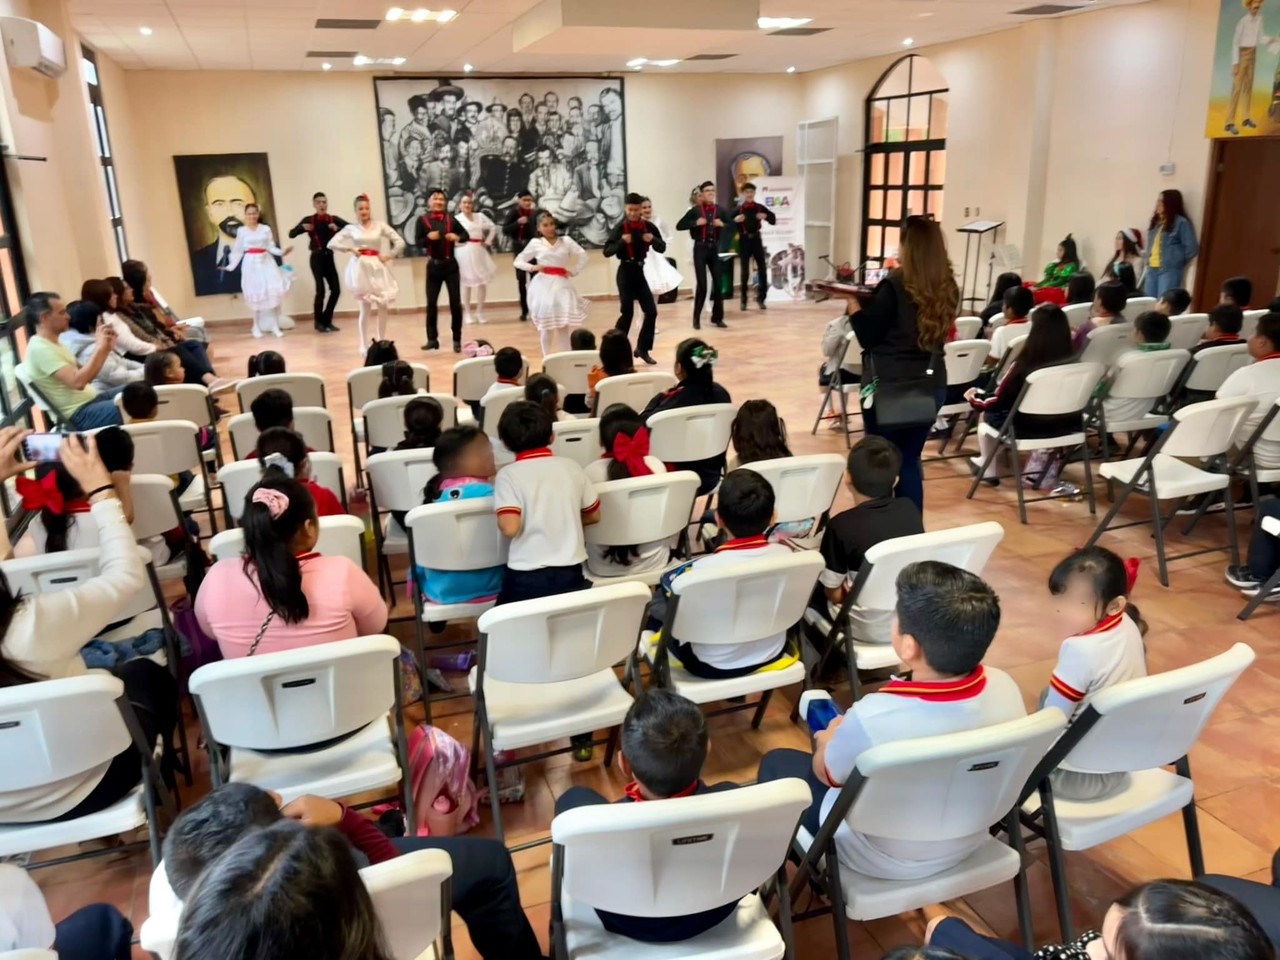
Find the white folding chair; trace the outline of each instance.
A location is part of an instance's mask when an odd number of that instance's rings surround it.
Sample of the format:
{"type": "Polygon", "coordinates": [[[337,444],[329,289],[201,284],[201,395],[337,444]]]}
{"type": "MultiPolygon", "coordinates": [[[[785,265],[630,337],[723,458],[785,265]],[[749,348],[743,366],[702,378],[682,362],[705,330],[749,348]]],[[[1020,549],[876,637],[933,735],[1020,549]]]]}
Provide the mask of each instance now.
{"type": "Polygon", "coordinates": [[[1247,343],[1241,343],[1207,348],[1194,354],[1184,373],[1182,381],[1175,390],[1176,394],[1186,390],[1206,394],[1215,394],[1230,374],[1252,362],[1247,343]]]}
{"type": "Polygon", "coordinates": [[[1132,346],[1132,326],[1124,323],[1113,323],[1105,326],[1098,327],[1088,333],[1086,345],[1080,355],[1081,362],[1096,362],[1107,366],[1114,362],[1120,355],[1132,346]]]}
{"type": "Polygon", "coordinates": [[[553,424],[553,438],[552,450],[555,455],[572,459],[584,468],[604,456],[599,436],[599,418],[584,418],[574,420],[558,421],[553,424]]]}
{"type": "Polygon", "coordinates": [[[1248,310],[1243,312],[1243,320],[1240,334],[1241,338],[1247,341],[1253,334],[1256,330],[1257,324],[1259,319],[1268,312],[1266,309],[1256,309],[1254,310],[1248,310]]]}
{"type": "MultiPolygon", "coordinates": [[[[491,386],[498,378],[494,365],[494,358],[490,356],[465,359],[454,364],[453,371],[453,394],[457,399],[467,403],[478,403],[491,386]]],[[[527,379],[528,363],[526,358],[518,380],[522,383],[527,379]]]]}
{"type": "Polygon", "coordinates": [[[1092,302],[1085,302],[1065,306],[1062,308],[1070,327],[1073,331],[1077,329],[1081,326],[1089,319],[1092,308],[1092,302]]]}
{"type": "MultiPolygon", "coordinates": [[[[990,341],[978,339],[949,341],[944,348],[944,358],[948,388],[975,385],[981,376],[989,358],[991,349],[990,341]]],[[[943,455],[954,434],[956,422],[962,420],[968,425],[975,412],[969,402],[963,399],[955,403],[943,405],[939,410],[939,417],[947,418],[950,428],[938,450],[939,456],[943,455]]],[[[966,425],[965,433],[961,435],[959,446],[963,446],[964,437],[968,429],[966,425]]],[[[958,452],[951,457],[962,455],[958,452]]]]}
{"type": "MultiPolygon", "coordinates": [[[[294,407],[294,430],[302,436],[306,445],[315,451],[334,452],[334,440],[331,414],[323,407],[294,407]]],[[[227,423],[235,461],[248,458],[256,448],[260,433],[251,413],[233,415],[227,423]]]]}
{"type": "Polygon", "coordinates": [[[812,799],[802,780],[788,779],[717,793],[642,804],[618,804],[581,807],[559,814],[552,822],[552,946],[555,959],[629,960],[638,956],[779,959],[793,954],[790,901],[785,869],[787,852],[798,821],[812,799]],[[669,917],[710,910],[737,901],[738,910],[711,930],[679,943],[678,948],[638,949],[637,941],[606,931],[595,910],[645,917],[669,917]],[[771,920],[759,890],[775,878],[781,895],[780,931],[771,920]]]}
{"type": "Polygon", "coordinates": [[[701,568],[693,566],[674,580],[665,618],[652,659],[652,682],[675,691],[695,703],[704,704],[759,693],[759,702],[735,704],[716,713],[734,712],[755,707],[752,728],[758,729],[774,690],[806,681],[806,669],[791,631],[800,622],[825,561],[817,550],[786,553],[722,567],[701,568]],[[797,654],[795,662],[788,667],[749,674],[738,678],[713,680],[697,677],[672,660],[671,643],[678,641],[706,646],[733,646],[762,641],[778,634],[787,634],[786,644],[797,654]]]}
{"type": "Polygon", "coordinates": [[[68,418],[45,394],[35,383],[28,367],[23,363],[19,363],[14,366],[14,373],[21,391],[29,397],[32,401],[44,414],[49,421],[51,429],[59,429],[66,425],[68,418]]]}
{"type": "MultiPolygon", "coordinates": [[[[699,476],[690,470],[610,481],[594,485],[600,504],[600,521],[584,529],[585,543],[603,546],[623,546],[675,539],[686,526],[693,507],[699,482],[699,476]]],[[[664,571],[660,569],[645,574],[604,577],[594,575],[587,568],[586,575],[596,587],[624,581],[656,586],[664,571]]]]}
{"type": "Polygon", "coordinates": [[[1142,296],[1138,297],[1131,297],[1127,299],[1124,309],[1124,313],[1131,321],[1142,313],[1156,309],[1157,298],[1142,296]]]}
{"type": "Polygon", "coordinates": [[[664,372],[645,372],[608,377],[599,381],[596,388],[597,399],[595,409],[600,414],[614,404],[623,403],[637,411],[642,411],[655,396],[675,386],[677,380],[673,374],[664,372]]]}
{"type": "Polygon", "coordinates": [[[850,960],[847,919],[866,921],[913,911],[927,904],[956,899],[1013,880],[1023,943],[1032,945],[1031,917],[1017,805],[1028,778],[1067,725],[1061,711],[1052,708],[1015,720],[962,732],[882,744],[863,751],[814,837],[802,825],[795,841],[804,858],[790,885],[793,893],[803,888],[811,874],[822,878],[830,902],[836,933],[837,957],[850,960]],[[839,862],[836,832],[843,825],[859,833],[887,840],[942,843],[985,835],[976,850],[956,866],[920,880],[883,880],[859,874],[839,862]],[[985,836],[992,826],[1004,823],[1011,843],[985,836]]]}
{"type": "Polygon", "coordinates": [[[220,661],[199,667],[188,682],[202,725],[209,752],[213,786],[228,782],[247,782],[279,793],[285,803],[307,794],[337,799],[398,785],[404,811],[413,811],[402,710],[398,662],[401,646],[393,636],[378,635],[320,644],[284,651],[220,661]]]}
{"type": "MultiPolygon", "coordinates": [[[[1266,582],[1260,585],[1255,595],[1236,617],[1241,620],[1248,620],[1257,609],[1259,605],[1268,600],[1280,587],[1280,569],[1277,569],[1266,582]]],[[[1261,524],[1261,531],[1270,536],[1280,538],[1280,518],[1272,517],[1263,517],[1261,524]]]]}
{"type": "Polygon", "coordinates": [[[434,399],[442,407],[441,431],[450,429],[462,422],[471,421],[470,411],[459,407],[457,399],[449,394],[423,392],[416,395],[407,395],[372,400],[364,405],[363,430],[367,449],[379,448],[390,451],[405,438],[404,410],[411,401],[421,398],[434,399]]]}
{"type": "MultiPolygon", "coordinates": [[[[166,475],[144,474],[135,471],[130,478],[131,495],[134,506],[134,518],[131,529],[136,540],[140,542],[164,535],[173,530],[182,530],[186,533],[185,522],[171,479],[166,475]]],[[[186,572],[186,557],[179,557],[155,569],[159,579],[164,582],[182,578],[186,572]]]]}
{"type": "Polygon", "coordinates": [[[314,373],[284,373],[252,377],[239,381],[236,390],[242,412],[249,412],[252,402],[265,391],[271,389],[279,389],[290,395],[296,407],[326,407],[324,378],[314,373]]]}
{"type": "Polygon", "coordinates": [[[1167,340],[1172,348],[1190,350],[1198,344],[1208,329],[1208,313],[1189,313],[1170,318],[1171,330],[1167,340]]]}
{"type": "MultiPolygon", "coordinates": [[[[849,360],[850,352],[856,343],[856,335],[851,329],[845,336],[837,364],[828,384],[823,390],[823,399],[810,434],[816,434],[818,426],[830,408],[833,417],[839,417],[847,448],[851,445],[848,420],[851,413],[848,400],[849,396],[858,394],[862,384],[858,381],[845,383],[842,374],[846,371],[861,374],[860,355],[857,360],[849,360]],[[835,413],[838,402],[839,414],[835,413]]],[[[854,403],[854,412],[861,412],[860,403],[854,403]]]]}
{"type": "Polygon", "coordinates": [[[503,413],[510,404],[525,400],[524,387],[510,387],[491,392],[480,401],[482,413],[481,425],[485,432],[494,442],[495,454],[499,455],[499,465],[510,461],[514,458],[501,443],[498,433],[498,425],[503,413]]]}
{"type": "Polygon", "coordinates": [[[543,359],[543,372],[552,378],[568,394],[587,394],[589,390],[587,379],[589,373],[599,362],[598,350],[581,350],[556,353],[548,355],[543,359]]]}
{"type": "Polygon", "coordinates": [[[366,464],[369,487],[370,511],[372,516],[380,584],[394,602],[394,590],[397,582],[393,580],[389,560],[390,556],[403,556],[409,553],[408,533],[393,514],[406,514],[423,504],[425,485],[437,472],[433,459],[434,449],[412,449],[401,451],[391,451],[371,456],[366,464]]]}
{"type": "MultiPolygon", "coordinates": [[[[1108,529],[1120,529],[1145,523],[1140,521],[1112,526],[1112,522],[1130,496],[1136,492],[1149,499],[1157,551],[1159,580],[1168,587],[1167,563],[1219,549],[1214,547],[1170,557],[1165,553],[1165,528],[1176,514],[1162,518],[1159,503],[1163,500],[1181,500],[1200,495],[1221,492],[1225,498],[1226,519],[1232,563],[1237,565],[1239,556],[1229,472],[1217,473],[1188,461],[1214,458],[1228,452],[1241,425],[1253,410],[1256,401],[1250,397],[1201,402],[1185,406],[1173,414],[1173,423],[1152,445],[1144,457],[1106,463],[1098,470],[1104,478],[1121,482],[1125,486],[1084,546],[1094,545],[1108,529]]],[[[1193,518],[1187,530],[1198,520],[1203,510],[1193,518]]]]}
{"type": "Polygon", "coordinates": [[[977,316],[965,316],[957,318],[954,325],[956,341],[964,341],[980,338],[983,325],[982,319],[977,316]]]}
{"type": "Polygon", "coordinates": [[[1261,414],[1261,418],[1247,439],[1240,446],[1232,458],[1229,469],[1233,474],[1244,474],[1249,481],[1252,503],[1256,506],[1260,501],[1259,483],[1280,483],[1280,466],[1259,465],[1256,456],[1257,445],[1261,442],[1280,445],[1280,397],[1263,412],[1255,407],[1254,414],[1261,414]]]}
{"type": "MultiPolygon", "coordinates": [[[[409,558],[409,583],[415,611],[415,638],[419,663],[426,668],[427,624],[475,619],[494,606],[496,596],[465,603],[442,604],[426,598],[413,578],[416,567],[420,565],[434,570],[454,572],[481,570],[505,566],[510,541],[498,531],[493,497],[459,500],[444,500],[412,508],[405,517],[409,558]]],[[[429,723],[431,716],[431,699],[428,687],[424,682],[424,704],[429,723]]],[[[447,646],[471,645],[471,641],[447,646]]]]}
{"type": "Polygon", "coordinates": [[[212,532],[217,533],[217,525],[207,467],[199,441],[199,427],[190,421],[158,420],[124,425],[122,429],[129,433],[134,443],[134,470],[143,474],[175,475],[185,472],[192,473],[192,479],[185,490],[178,495],[179,506],[184,513],[207,511],[212,532]]]}
{"type": "MultiPolygon", "coordinates": [[[[319,518],[319,535],[314,551],[324,556],[345,556],[362,569],[364,568],[364,522],[361,518],[345,515],[341,516],[327,516],[319,518]]],[[[244,533],[241,528],[224,530],[211,539],[208,548],[215,560],[220,560],[240,557],[244,551],[244,533]]]]}
{"type": "Polygon", "coordinates": [[[728,449],[733,421],[736,415],[736,408],[732,403],[689,406],[655,413],[646,421],[650,431],[650,445],[652,455],[665,463],[684,463],[700,461],[723,455],[728,449]]]}
{"type": "MultiPolygon", "coordinates": [[[[257,457],[227,464],[218,473],[218,479],[223,491],[224,509],[227,528],[239,525],[245,509],[245,498],[262,477],[263,468],[257,457]]],[[[343,466],[339,455],[333,453],[315,452],[308,455],[313,481],[336,494],[344,509],[348,507],[343,466]]]]}
{"type": "MultiPolygon", "coordinates": [[[[217,419],[212,397],[206,387],[196,384],[166,384],[154,387],[158,400],[158,405],[155,419],[189,421],[200,427],[216,429],[217,419]]],[[[205,460],[221,467],[221,444],[215,444],[214,449],[204,452],[205,460]]],[[[122,416],[126,423],[132,422],[121,405],[122,416]]]]}
{"type": "Polygon", "coordinates": [[[1098,399],[1086,422],[1098,429],[1104,462],[1110,458],[1110,437],[1117,433],[1135,434],[1158,427],[1168,422],[1168,416],[1150,412],[1174,387],[1190,360],[1190,352],[1180,349],[1152,352],[1132,350],[1120,355],[1107,375],[1105,397],[1098,399]],[[1108,401],[1126,401],[1124,406],[1129,409],[1130,416],[1107,418],[1107,405],[1108,401]]]}
{"type": "Polygon", "coordinates": [[[59,960],[58,956],[53,950],[35,949],[17,949],[19,950],[7,951],[0,954],[0,960],[59,960]]]}
{"type": "MultiPolygon", "coordinates": [[[[365,441],[365,425],[363,409],[366,404],[378,398],[378,391],[382,379],[381,364],[369,367],[362,367],[352,371],[347,376],[347,385],[351,426],[351,432],[358,484],[362,481],[364,473],[359,450],[365,441]]],[[[423,364],[411,363],[415,388],[420,391],[430,391],[430,370],[423,364]]]]}
{"type": "MultiPolygon", "coordinates": [[[[627,583],[507,604],[489,610],[479,618],[479,659],[468,680],[476,705],[472,755],[474,768],[483,747],[495,833],[500,841],[504,837],[498,793],[495,754],[610,729],[607,745],[604,767],[610,766],[617,741],[617,730],[634,700],[618,680],[613,667],[635,650],[650,593],[642,584],[627,583]]],[[[525,758],[514,757],[501,766],[505,767],[571,750],[567,747],[525,758]]]]}
{"type": "Polygon", "coordinates": [[[1199,663],[1157,675],[1125,681],[1100,690],[1076,717],[1028,781],[1023,793],[1022,824],[1046,841],[1063,940],[1074,939],[1063,851],[1084,851],[1120,837],[1181,810],[1193,877],[1204,875],[1205,869],[1188,755],[1223,697],[1256,657],[1252,648],[1239,642],[1224,653],[1199,663]],[[1129,782],[1117,794],[1093,801],[1072,801],[1053,797],[1049,775],[1059,767],[1087,773],[1129,773],[1129,782]]]}
{"type": "Polygon", "coordinates": [[[845,458],[837,454],[815,454],[752,462],[743,466],[765,477],[774,492],[776,522],[783,523],[821,517],[831,509],[846,469],[845,458]]]}
{"type": "Polygon", "coordinates": [[[823,652],[816,672],[820,674],[829,656],[842,654],[846,657],[853,698],[861,696],[859,673],[894,668],[901,662],[891,646],[891,624],[897,601],[896,581],[903,568],[917,562],[932,561],[946,563],[980,576],[991,556],[1004,537],[1004,528],[994,520],[980,523],[885,540],[868,550],[834,621],[811,607],[805,609],[804,620],[815,646],[823,652]]]}
{"type": "Polygon", "coordinates": [[[967,495],[971,500],[992,461],[1005,449],[1011,452],[1014,468],[1012,475],[1017,496],[1021,523],[1027,524],[1026,504],[1062,498],[1056,495],[1027,499],[1021,479],[1021,453],[1072,447],[1080,449],[1085,477],[1084,489],[1092,515],[1096,510],[1090,455],[1084,423],[1085,414],[1091,404],[1093,394],[1106,369],[1102,363],[1081,361],[1044,367],[1030,374],[1003,425],[998,429],[984,422],[978,427],[981,433],[995,438],[997,442],[991,454],[982,460],[967,495]],[[1043,438],[1021,438],[1017,436],[1016,423],[1019,414],[1067,418],[1080,423],[1079,429],[1059,436],[1043,438]]]}
{"type": "MultiPolygon", "coordinates": [[[[141,784],[119,801],[102,811],[73,819],[0,826],[0,858],[130,833],[144,825],[148,830],[152,863],[160,862],[160,846],[155,799],[158,793],[164,806],[172,813],[171,798],[162,782],[155,764],[155,744],[148,743],[119,679],[101,670],[79,676],[14,685],[0,689],[0,752],[6,760],[0,767],[0,797],[49,787],[51,793],[60,788],[62,781],[90,774],[94,769],[103,769],[119,754],[132,748],[138,751],[142,773],[141,784]]],[[[34,862],[29,868],[42,868],[89,856],[116,855],[123,848],[109,846],[100,850],[34,862]]]]}
{"type": "Polygon", "coordinates": [[[394,960],[418,960],[436,947],[438,941],[443,941],[443,951],[437,951],[432,955],[448,960],[453,957],[451,926],[451,883],[453,867],[450,855],[443,849],[411,851],[395,858],[362,868],[359,875],[369,894],[385,938],[390,957],[394,960]]]}

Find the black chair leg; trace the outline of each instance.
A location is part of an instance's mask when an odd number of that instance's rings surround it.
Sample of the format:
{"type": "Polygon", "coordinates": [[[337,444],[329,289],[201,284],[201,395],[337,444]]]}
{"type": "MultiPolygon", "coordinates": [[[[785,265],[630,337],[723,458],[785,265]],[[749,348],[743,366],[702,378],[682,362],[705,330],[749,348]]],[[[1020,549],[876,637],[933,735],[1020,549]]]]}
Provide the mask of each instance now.
{"type": "Polygon", "coordinates": [[[851,960],[851,952],[848,929],[848,921],[845,908],[837,854],[834,842],[832,842],[826,856],[826,865],[827,887],[832,909],[838,960],[851,960]]]}
{"type": "MultiPolygon", "coordinates": [[[[1198,824],[1198,817],[1194,797],[1182,810],[1192,876],[1198,878],[1206,873],[1201,835],[1198,824]]],[[[1191,780],[1191,774],[1188,757],[1183,756],[1175,765],[1176,772],[1181,776],[1191,780]]]]}
{"type": "MultiPolygon", "coordinates": [[[[1169,587],[1164,535],[1164,531],[1167,521],[1162,518],[1160,511],[1159,502],[1154,495],[1154,488],[1150,496],[1151,507],[1154,529],[1154,534],[1157,546],[1158,572],[1158,578],[1163,586],[1169,587]]],[[[1171,514],[1169,520],[1171,521],[1175,514],[1171,514]]],[[[1175,503],[1174,509],[1175,513],[1177,508],[1175,503]]]]}
{"type": "Polygon", "coordinates": [[[1274,592],[1280,588],[1280,570],[1276,571],[1265,583],[1261,585],[1257,593],[1236,617],[1241,620],[1248,620],[1261,604],[1274,592]]]}
{"type": "Polygon", "coordinates": [[[1069,888],[1065,862],[1065,854],[1062,848],[1055,811],[1053,805],[1051,788],[1046,781],[1041,793],[1042,808],[1044,815],[1045,838],[1062,942],[1071,942],[1075,937],[1069,898],[1069,888]]]}
{"type": "Polygon", "coordinates": [[[773,690],[768,690],[762,695],[752,719],[752,729],[759,729],[772,696],[773,690]]]}
{"type": "Polygon", "coordinates": [[[1015,899],[1017,907],[1020,932],[1023,944],[1027,951],[1034,952],[1034,934],[1031,914],[1029,890],[1026,871],[1026,852],[1021,831],[1020,810],[1015,808],[1007,818],[1005,828],[1013,848],[1020,858],[1020,871],[1014,879],[1015,899]]]}

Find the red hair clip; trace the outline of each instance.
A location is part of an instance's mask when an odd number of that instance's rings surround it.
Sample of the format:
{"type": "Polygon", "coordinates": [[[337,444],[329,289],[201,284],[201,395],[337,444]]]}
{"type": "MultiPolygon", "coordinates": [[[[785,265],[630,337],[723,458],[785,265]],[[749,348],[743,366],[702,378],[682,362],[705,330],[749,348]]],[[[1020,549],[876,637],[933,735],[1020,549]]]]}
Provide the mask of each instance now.
{"type": "Polygon", "coordinates": [[[1132,593],[1135,586],[1140,566],[1142,562],[1140,558],[1132,557],[1124,560],[1124,564],[1126,573],[1127,593],[1132,593]]]}
{"type": "Polygon", "coordinates": [[[61,515],[65,509],[65,502],[62,492],[58,487],[56,473],[51,470],[38,481],[23,475],[17,476],[15,484],[16,490],[22,498],[22,504],[25,509],[32,511],[47,509],[55,515],[61,515]]]}

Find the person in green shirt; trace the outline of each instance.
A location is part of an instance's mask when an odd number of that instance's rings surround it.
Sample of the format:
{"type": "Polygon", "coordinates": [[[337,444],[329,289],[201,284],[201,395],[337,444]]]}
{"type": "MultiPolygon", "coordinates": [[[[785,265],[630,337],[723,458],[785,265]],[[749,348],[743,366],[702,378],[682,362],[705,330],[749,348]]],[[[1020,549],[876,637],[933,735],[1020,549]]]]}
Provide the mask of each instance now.
{"type": "Polygon", "coordinates": [[[1076,243],[1072,235],[1068,234],[1066,238],[1060,243],[1057,249],[1057,260],[1046,265],[1043,278],[1037,285],[1037,289],[1049,287],[1065,287],[1072,276],[1081,270],[1076,243]]]}
{"type": "Polygon", "coordinates": [[[59,342],[59,336],[70,327],[68,313],[62,299],[55,293],[44,292],[31,295],[25,306],[29,337],[24,363],[33,385],[65,418],[65,426],[79,432],[122,423],[122,416],[113,399],[121,388],[100,394],[90,385],[115,347],[115,331],[100,322],[95,334],[97,345],[87,364],[79,366],[70,351],[59,342]]]}

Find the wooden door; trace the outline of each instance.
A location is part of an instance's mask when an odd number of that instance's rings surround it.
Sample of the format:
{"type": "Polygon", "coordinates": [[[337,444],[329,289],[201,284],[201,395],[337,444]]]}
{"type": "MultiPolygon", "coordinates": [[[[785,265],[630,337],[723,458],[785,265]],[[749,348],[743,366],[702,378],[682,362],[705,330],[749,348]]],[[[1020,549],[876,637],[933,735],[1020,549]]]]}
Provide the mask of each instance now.
{"type": "Polygon", "coordinates": [[[1195,303],[1202,311],[1217,302],[1222,281],[1231,276],[1246,275],[1253,281],[1253,308],[1265,307],[1280,290],[1280,137],[1216,140],[1209,173],[1205,219],[1196,274],[1195,303]]]}

